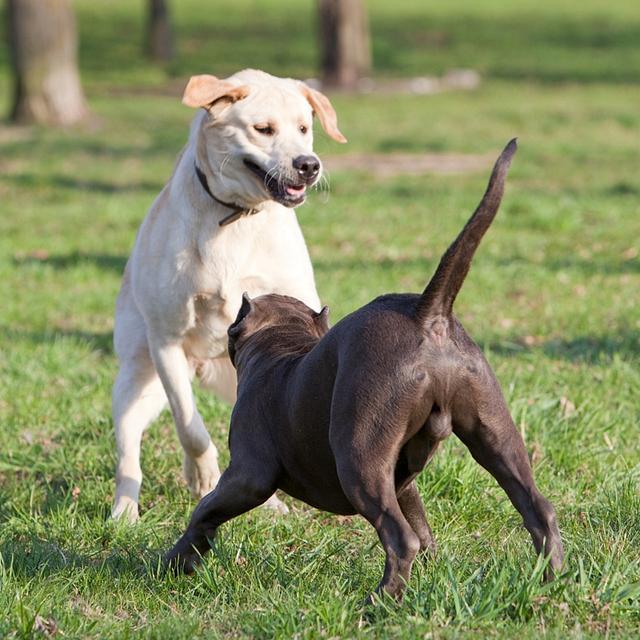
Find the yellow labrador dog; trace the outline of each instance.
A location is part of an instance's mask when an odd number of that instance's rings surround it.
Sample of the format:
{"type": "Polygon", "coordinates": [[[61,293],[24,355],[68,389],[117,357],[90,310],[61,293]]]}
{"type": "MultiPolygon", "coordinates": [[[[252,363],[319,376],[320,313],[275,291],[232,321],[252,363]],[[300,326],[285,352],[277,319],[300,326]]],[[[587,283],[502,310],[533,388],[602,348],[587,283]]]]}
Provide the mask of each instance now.
{"type": "MultiPolygon", "coordinates": [[[[320,179],[322,166],[312,146],[312,118],[315,113],[328,136],[339,142],[347,142],[338,129],[335,111],[326,96],[299,81],[274,77],[261,71],[244,70],[224,80],[208,75],[192,76],[184,92],[183,104],[201,109],[192,122],[189,138],[170,179],[153,204],[141,226],[125,271],[115,314],[114,345],[121,366],[113,389],[113,415],[118,456],[113,517],[136,521],[141,480],[140,453],[142,433],[169,402],[184,455],[184,474],[194,497],[202,497],[214,488],[220,476],[216,451],[195,405],[191,382],[194,375],[221,398],[234,403],[237,377],[227,354],[227,328],[237,315],[245,290],[253,297],[268,293],[282,293],[298,298],[315,310],[321,309],[307,249],[293,209],[304,202],[306,191],[320,179]]],[[[287,510],[273,495],[268,504],[281,510],[287,510]]]]}

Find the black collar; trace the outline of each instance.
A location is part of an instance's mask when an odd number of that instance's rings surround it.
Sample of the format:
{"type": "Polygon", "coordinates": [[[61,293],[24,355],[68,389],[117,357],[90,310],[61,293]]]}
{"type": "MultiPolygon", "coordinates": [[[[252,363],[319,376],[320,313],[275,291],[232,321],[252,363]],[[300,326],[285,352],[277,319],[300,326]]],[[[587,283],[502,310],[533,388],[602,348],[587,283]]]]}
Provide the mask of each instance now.
{"type": "Polygon", "coordinates": [[[259,211],[256,209],[248,209],[232,203],[228,203],[217,198],[210,190],[206,176],[202,170],[194,162],[195,171],[200,183],[206,192],[213,200],[226,207],[232,209],[232,213],[225,217],[219,222],[219,226],[224,226],[233,222],[246,215],[253,215],[259,211]]]}

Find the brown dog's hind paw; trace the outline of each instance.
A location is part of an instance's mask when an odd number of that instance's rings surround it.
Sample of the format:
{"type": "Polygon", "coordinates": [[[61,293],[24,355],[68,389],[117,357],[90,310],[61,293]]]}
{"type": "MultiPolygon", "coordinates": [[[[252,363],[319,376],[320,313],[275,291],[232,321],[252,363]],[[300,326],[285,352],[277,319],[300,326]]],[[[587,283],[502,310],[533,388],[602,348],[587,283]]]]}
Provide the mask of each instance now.
{"type": "Polygon", "coordinates": [[[361,602],[361,608],[368,609],[374,608],[381,603],[383,598],[387,595],[383,592],[381,593],[377,587],[373,592],[369,593],[361,602]]]}
{"type": "Polygon", "coordinates": [[[543,575],[543,579],[544,583],[550,583],[560,574],[564,561],[564,556],[562,548],[559,549],[555,549],[550,558],[549,563],[545,569],[543,575]]]}
{"type": "Polygon", "coordinates": [[[374,593],[371,593],[365,597],[361,603],[361,608],[367,608],[371,607],[375,605],[378,599],[377,598],[374,591],[374,593]]]}
{"type": "Polygon", "coordinates": [[[361,603],[361,607],[365,609],[371,609],[383,604],[389,605],[398,604],[402,602],[404,595],[405,585],[403,582],[402,585],[392,591],[384,587],[379,584],[374,591],[369,594],[361,603]]]}
{"type": "Polygon", "coordinates": [[[420,539],[420,544],[419,555],[425,555],[431,558],[436,556],[438,549],[437,544],[434,538],[430,537],[431,538],[420,539]]]}

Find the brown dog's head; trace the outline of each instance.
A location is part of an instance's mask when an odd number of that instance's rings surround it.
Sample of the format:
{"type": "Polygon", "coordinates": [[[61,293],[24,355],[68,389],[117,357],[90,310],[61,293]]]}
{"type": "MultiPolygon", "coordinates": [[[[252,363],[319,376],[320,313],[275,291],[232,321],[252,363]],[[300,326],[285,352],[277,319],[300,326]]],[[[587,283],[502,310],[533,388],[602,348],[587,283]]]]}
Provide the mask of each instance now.
{"type": "Polygon", "coordinates": [[[316,312],[301,301],[293,297],[277,294],[268,294],[252,299],[244,292],[241,306],[235,321],[228,329],[229,342],[228,349],[232,363],[236,366],[236,357],[239,351],[254,338],[260,337],[259,347],[266,349],[273,355],[286,355],[308,351],[329,329],[328,320],[328,307],[324,307],[320,312],[316,312]]]}

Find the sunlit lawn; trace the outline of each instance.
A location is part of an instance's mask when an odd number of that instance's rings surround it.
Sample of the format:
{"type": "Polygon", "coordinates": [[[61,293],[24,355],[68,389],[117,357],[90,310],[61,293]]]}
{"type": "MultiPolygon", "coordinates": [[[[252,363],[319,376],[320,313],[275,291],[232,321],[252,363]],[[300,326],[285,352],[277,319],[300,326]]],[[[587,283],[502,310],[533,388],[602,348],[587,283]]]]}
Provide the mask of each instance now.
{"type": "MultiPolygon", "coordinates": [[[[225,526],[203,570],[196,577],[174,579],[158,572],[159,556],[183,529],[193,505],[180,476],[180,450],[168,413],[146,434],[143,451],[142,521],[133,529],[108,522],[115,459],[109,404],[116,364],[111,345],[112,315],[121,273],[142,216],[169,175],[192,114],[179,103],[179,80],[193,71],[225,74],[247,64],[301,77],[314,75],[312,2],[226,2],[224,11],[190,0],[177,9],[181,56],[167,75],[139,59],[139,17],[125,0],[105,6],[85,0],[76,3],[80,18],[83,73],[95,119],[87,129],[68,131],[0,128],[0,636],[27,637],[54,623],[61,637],[346,637],[486,637],[634,637],[640,624],[640,312],[639,53],[640,18],[629,3],[526,2],[521,10],[500,2],[438,3],[430,14],[418,0],[372,4],[374,51],[381,76],[431,74],[456,66],[477,67],[484,76],[479,91],[428,96],[378,94],[334,97],[348,145],[340,148],[317,132],[320,155],[359,152],[381,161],[379,154],[441,152],[496,154],[514,134],[520,142],[501,211],[480,250],[456,306],[458,315],[489,356],[530,452],[539,486],[556,505],[567,554],[566,572],[552,585],[543,585],[529,540],[505,495],[453,437],[421,476],[420,487],[440,550],[437,559],[418,561],[403,604],[380,606],[365,618],[359,603],[380,577],[384,557],[373,530],[362,519],[336,519],[291,501],[292,515],[277,520],[259,510],[225,526]]],[[[329,192],[317,192],[298,213],[316,270],[318,288],[335,321],[382,292],[419,290],[483,193],[488,171],[448,175],[374,177],[365,162],[359,171],[331,171],[329,192]]],[[[199,391],[200,408],[225,461],[229,407],[199,391]]]]}

